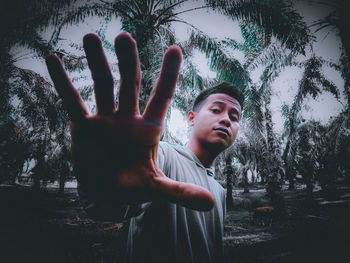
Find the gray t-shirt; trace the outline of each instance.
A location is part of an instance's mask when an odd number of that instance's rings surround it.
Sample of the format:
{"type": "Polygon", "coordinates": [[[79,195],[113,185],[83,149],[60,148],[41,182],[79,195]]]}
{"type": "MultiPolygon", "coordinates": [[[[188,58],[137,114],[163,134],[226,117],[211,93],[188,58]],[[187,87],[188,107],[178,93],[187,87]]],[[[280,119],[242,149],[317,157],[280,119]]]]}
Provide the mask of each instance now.
{"type": "Polygon", "coordinates": [[[215,205],[212,210],[205,212],[196,211],[171,203],[164,201],[150,202],[142,204],[142,213],[135,217],[131,218],[127,244],[126,262],[131,263],[155,262],[178,263],[199,262],[197,263],[223,262],[223,231],[225,211],[225,192],[223,188],[213,177],[213,169],[204,167],[192,151],[185,146],[173,145],[161,142],[158,151],[158,165],[165,175],[174,180],[179,181],[193,183],[201,186],[209,190],[213,195],[215,199],[215,205]]]}

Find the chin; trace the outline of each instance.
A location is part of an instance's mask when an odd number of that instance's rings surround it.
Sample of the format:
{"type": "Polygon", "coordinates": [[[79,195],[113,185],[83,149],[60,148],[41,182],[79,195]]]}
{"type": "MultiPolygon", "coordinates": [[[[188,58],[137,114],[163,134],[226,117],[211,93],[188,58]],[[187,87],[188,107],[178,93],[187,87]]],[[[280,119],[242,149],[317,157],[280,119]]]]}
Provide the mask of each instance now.
{"type": "Polygon", "coordinates": [[[221,141],[217,141],[209,142],[207,143],[207,147],[216,151],[222,152],[223,151],[227,148],[232,145],[232,143],[230,144],[227,142],[220,140],[221,141]]]}

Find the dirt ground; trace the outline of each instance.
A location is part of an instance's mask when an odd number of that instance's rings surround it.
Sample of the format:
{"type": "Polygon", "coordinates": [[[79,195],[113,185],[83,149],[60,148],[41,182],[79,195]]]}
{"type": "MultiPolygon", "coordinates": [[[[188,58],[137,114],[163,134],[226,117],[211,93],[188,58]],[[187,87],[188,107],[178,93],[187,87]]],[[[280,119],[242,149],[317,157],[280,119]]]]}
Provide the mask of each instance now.
{"type": "Polygon", "coordinates": [[[286,263],[293,262],[315,262],[319,263],[328,262],[349,262],[350,236],[350,188],[340,188],[332,196],[326,195],[320,191],[314,192],[313,200],[306,199],[304,190],[282,192],[283,200],[283,211],[275,216],[270,224],[263,225],[253,220],[253,214],[252,209],[247,209],[248,204],[240,207],[241,202],[260,206],[271,205],[271,201],[264,192],[244,194],[238,194],[235,199],[238,200],[238,208],[228,213],[225,229],[225,244],[226,262],[252,263],[261,262],[267,263],[280,262],[286,263]]]}
{"type": "MultiPolygon", "coordinates": [[[[253,212],[255,207],[271,205],[271,200],[263,190],[253,190],[247,194],[238,191],[234,191],[234,209],[228,212],[225,227],[225,246],[226,262],[244,263],[267,262],[271,263],[308,262],[348,262],[350,245],[350,188],[343,187],[338,189],[336,193],[331,196],[327,196],[320,191],[314,192],[313,202],[305,197],[304,190],[288,191],[282,191],[283,200],[279,195],[272,203],[284,209],[265,220],[264,216],[257,221],[253,219],[253,212]]],[[[29,188],[8,186],[2,185],[0,189],[0,262],[5,263],[34,262],[68,262],[115,263],[122,262],[128,225],[126,221],[122,223],[108,222],[96,222],[89,219],[80,205],[76,189],[66,189],[64,196],[57,194],[57,189],[47,189],[39,193],[33,193],[29,188]]]]}

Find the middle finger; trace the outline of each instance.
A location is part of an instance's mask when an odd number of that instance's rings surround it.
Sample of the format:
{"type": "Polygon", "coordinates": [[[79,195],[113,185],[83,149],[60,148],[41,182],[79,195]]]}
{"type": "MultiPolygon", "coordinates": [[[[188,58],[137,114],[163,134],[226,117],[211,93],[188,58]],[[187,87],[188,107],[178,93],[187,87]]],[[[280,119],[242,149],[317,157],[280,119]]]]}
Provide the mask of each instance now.
{"type": "Polygon", "coordinates": [[[114,90],[114,83],[112,75],[107,60],[103,51],[102,44],[100,39],[97,35],[93,34],[88,34],[84,36],[83,43],[84,47],[87,57],[89,67],[91,71],[94,82],[94,88],[96,100],[97,109],[97,113],[101,115],[107,115],[113,112],[115,108],[115,102],[113,88],[114,90]]]}
{"type": "Polygon", "coordinates": [[[139,113],[138,99],[140,90],[141,74],[138,52],[135,40],[131,36],[129,33],[123,32],[116,37],[115,42],[115,49],[118,59],[120,75],[120,81],[119,102],[118,111],[124,115],[138,115],[139,113]]]}

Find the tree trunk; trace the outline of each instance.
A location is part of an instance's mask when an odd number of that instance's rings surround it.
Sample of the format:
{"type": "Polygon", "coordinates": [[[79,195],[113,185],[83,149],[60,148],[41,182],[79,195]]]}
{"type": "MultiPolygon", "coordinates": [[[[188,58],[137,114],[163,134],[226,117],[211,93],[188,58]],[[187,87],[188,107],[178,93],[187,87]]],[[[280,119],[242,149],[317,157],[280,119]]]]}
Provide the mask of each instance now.
{"type": "Polygon", "coordinates": [[[47,138],[45,134],[45,136],[44,138],[39,144],[38,150],[36,158],[37,162],[35,166],[32,171],[33,173],[33,180],[32,189],[35,191],[39,191],[41,187],[41,180],[42,176],[45,171],[45,143],[47,138]]]}
{"type": "Polygon", "coordinates": [[[254,173],[252,173],[252,179],[251,180],[252,184],[255,184],[257,180],[256,175],[255,177],[254,173]]]}
{"type": "Polygon", "coordinates": [[[34,173],[32,187],[33,191],[39,191],[41,189],[41,185],[40,176],[37,172],[35,175],[34,173]]]}
{"type": "Polygon", "coordinates": [[[288,169],[286,173],[287,178],[289,178],[289,190],[295,190],[295,186],[294,175],[291,173],[290,172],[288,169]]]}
{"type": "Polygon", "coordinates": [[[271,182],[274,183],[274,184],[278,182],[279,176],[279,169],[280,171],[279,163],[277,155],[277,144],[275,140],[273,129],[272,115],[269,107],[270,103],[270,97],[266,100],[265,107],[265,117],[266,123],[267,145],[269,154],[268,158],[269,162],[269,166],[268,171],[269,171],[267,180],[269,184],[271,182]]]}
{"type": "Polygon", "coordinates": [[[313,194],[313,187],[312,183],[311,178],[307,178],[306,183],[306,188],[307,196],[310,198],[312,198],[313,194]]]}
{"type": "Polygon", "coordinates": [[[295,189],[294,178],[293,173],[290,171],[288,161],[288,157],[290,146],[291,141],[291,137],[289,135],[288,138],[287,143],[282,156],[283,162],[284,162],[285,176],[289,181],[289,190],[293,190],[295,189]]]}
{"type": "Polygon", "coordinates": [[[265,176],[260,176],[261,180],[260,179],[260,184],[263,185],[266,183],[265,178],[265,176]]]}
{"type": "Polygon", "coordinates": [[[60,194],[64,194],[65,183],[66,181],[66,176],[65,171],[61,171],[60,177],[59,180],[59,189],[58,193],[60,194]]]}
{"type": "Polygon", "coordinates": [[[227,191],[226,194],[226,205],[228,210],[230,210],[232,209],[234,205],[233,203],[232,190],[233,190],[232,183],[233,170],[232,167],[232,158],[231,156],[227,156],[225,162],[226,162],[224,172],[226,176],[227,191]]]}
{"type": "Polygon", "coordinates": [[[244,189],[244,193],[249,193],[249,189],[248,180],[247,170],[245,170],[243,175],[244,189]]]}

